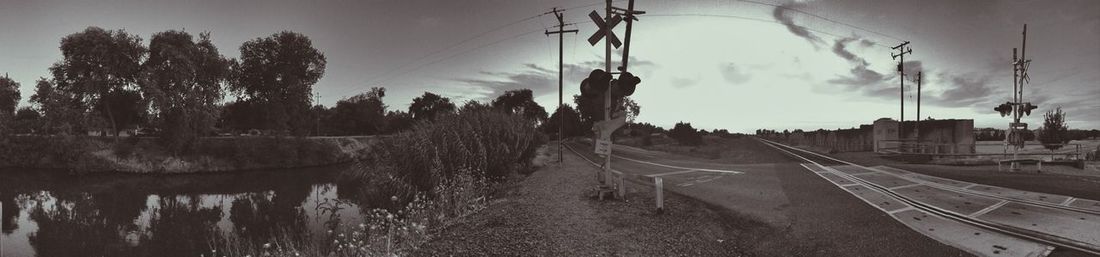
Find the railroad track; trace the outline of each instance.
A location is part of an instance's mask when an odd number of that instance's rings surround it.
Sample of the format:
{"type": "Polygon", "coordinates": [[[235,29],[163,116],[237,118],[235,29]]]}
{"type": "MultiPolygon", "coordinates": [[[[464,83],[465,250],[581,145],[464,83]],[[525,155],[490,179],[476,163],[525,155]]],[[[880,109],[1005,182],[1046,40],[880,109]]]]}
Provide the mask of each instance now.
{"type": "MultiPolygon", "coordinates": [[[[841,160],[806,150],[788,146],[776,142],[757,138],[762,142],[786,154],[796,158],[833,171],[832,173],[908,205],[925,213],[972,226],[1048,245],[1065,248],[1100,256],[1100,246],[1065,237],[987,221],[974,216],[956,212],[926,203],[898,193],[889,188],[848,173],[829,168],[829,166],[842,165],[848,165],[874,172],[887,172],[841,160]]],[[[946,190],[956,193],[995,199],[1037,208],[1047,208],[1079,212],[1087,214],[1096,215],[1097,211],[1046,203],[986,194],[964,189],[950,188],[941,185],[935,188],[946,190]]],[[[924,185],[933,186],[929,183],[924,185]]],[[[1096,232],[1100,235],[1100,231],[1096,232]]]]}

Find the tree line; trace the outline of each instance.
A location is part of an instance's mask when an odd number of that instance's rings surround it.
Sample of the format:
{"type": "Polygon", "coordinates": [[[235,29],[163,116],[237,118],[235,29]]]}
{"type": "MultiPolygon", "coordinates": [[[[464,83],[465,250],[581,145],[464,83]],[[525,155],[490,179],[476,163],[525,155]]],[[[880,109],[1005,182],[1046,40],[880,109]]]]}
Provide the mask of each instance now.
{"type": "MultiPolygon", "coordinates": [[[[146,45],[139,36],[124,31],[89,27],[82,31],[65,36],[60,41],[61,59],[48,68],[48,75],[37,80],[29,101],[32,105],[16,109],[21,96],[20,84],[5,76],[0,78],[0,134],[73,135],[97,134],[118,136],[123,133],[153,135],[172,150],[184,150],[199,136],[257,134],[281,136],[329,135],[334,136],[387,134],[409,129],[416,122],[455,112],[459,108],[447,98],[428,91],[414,99],[407,111],[389,110],[382,100],[385,95],[385,88],[377,87],[339,101],[330,108],[313,102],[313,86],[323,77],[327,62],[324,53],[316,48],[307,36],[291,31],[284,31],[244,42],[239,48],[239,58],[225,58],[211,41],[211,34],[206,32],[194,35],[184,31],[171,30],[155,33],[146,45]]],[[[491,108],[523,115],[537,124],[545,124],[548,118],[545,109],[534,102],[531,89],[506,91],[490,103],[468,102],[461,108],[491,108]]]]}

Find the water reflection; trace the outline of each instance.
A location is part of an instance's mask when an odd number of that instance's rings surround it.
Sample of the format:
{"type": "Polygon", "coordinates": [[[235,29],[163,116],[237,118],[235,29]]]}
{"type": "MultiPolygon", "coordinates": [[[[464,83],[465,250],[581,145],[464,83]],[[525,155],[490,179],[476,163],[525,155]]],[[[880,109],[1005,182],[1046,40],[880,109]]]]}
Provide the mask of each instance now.
{"type": "Polygon", "coordinates": [[[337,196],[336,175],[348,166],[288,171],[253,172],[234,174],[171,176],[85,176],[77,177],[60,174],[43,175],[44,171],[9,171],[0,173],[0,200],[3,204],[2,229],[3,256],[199,256],[231,236],[253,242],[266,242],[278,236],[290,236],[294,240],[310,240],[311,235],[322,235],[328,228],[324,225],[335,216],[345,220],[361,219],[359,209],[351,198],[364,199],[354,194],[337,196]],[[329,205],[336,200],[343,206],[336,214],[317,207],[329,205]]]}

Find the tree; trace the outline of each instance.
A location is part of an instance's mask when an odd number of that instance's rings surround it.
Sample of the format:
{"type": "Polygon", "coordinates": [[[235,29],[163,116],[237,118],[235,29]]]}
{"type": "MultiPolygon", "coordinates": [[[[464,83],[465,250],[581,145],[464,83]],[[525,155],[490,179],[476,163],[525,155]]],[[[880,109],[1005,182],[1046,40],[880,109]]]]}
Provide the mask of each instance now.
{"type": "Polygon", "coordinates": [[[696,146],[703,144],[702,136],[699,131],[692,127],[690,123],[679,122],[668,132],[668,136],[673,139],[678,141],[681,145],[696,146]]]}
{"type": "Polygon", "coordinates": [[[149,58],[143,65],[144,72],[141,84],[142,91],[150,101],[155,114],[154,119],[162,130],[161,139],[170,149],[178,151],[188,146],[198,137],[210,133],[215,125],[218,113],[218,103],[223,97],[222,83],[226,81],[229,63],[211,42],[209,33],[200,33],[197,43],[187,32],[171,30],[155,34],[151,40],[149,48],[149,58]]]}
{"type": "Polygon", "coordinates": [[[83,129],[86,111],[83,102],[70,91],[58,90],[54,83],[44,78],[40,78],[36,83],[35,93],[30,98],[30,102],[38,105],[44,118],[43,132],[50,134],[58,133],[67,134],[83,129]]]}
{"type": "Polygon", "coordinates": [[[386,122],[385,122],[387,126],[385,132],[388,133],[396,133],[411,129],[415,121],[410,113],[402,111],[389,111],[386,116],[386,122]]]}
{"type": "Polygon", "coordinates": [[[261,107],[255,110],[263,113],[261,122],[256,128],[270,130],[280,134],[286,131],[299,136],[307,134],[312,128],[313,120],[308,119],[312,93],[312,87],[323,75],[327,61],[323,53],[313,47],[310,39],[302,34],[288,31],[283,31],[264,38],[258,38],[245,42],[240,48],[240,60],[231,64],[232,68],[230,88],[242,98],[261,107]]]}
{"type": "Polygon", "coordinates": [[[13,120],[13,132],[19,134],[29,134],[37,132],[41,127],[42,115],[37,111],[29,106],[25,106],[17,110],[13,120]]]}
{"type": "Polygon", "coordinates": [[[559,127],[562,121],[563,116],[565,121],[565,126],[563,130],[563,137],[583,136],[585,133],[584,128],[582,125],[579,113],[571,105],[565,104],[557,110],[543,123],[541,128],[544,133],[555,135],[559,133],[559,127]]]}
{"type": "Polygon", "coordinates": [[[469,100],[464,103],[462,107],[459,108],[458,112],[466,112],[482,110],[487,110],[493,108],[489,105],[475,100],[469,100]]]}
{"type": "Polygon", "coordinates": [[[145,109],[141,106],[114,106],[118,105],[134,105],[144,103],[130,98],[136,90],[135,84],[141,70],[140,63],[146,53],[146,49],[141,43],[141,39],[122,30],[106,30],[96,27],[89,27],[83,31],[66,36],[61,41],[62,60],[56,63],[50,68],[56,88],[54,90],[79,102],[81,108],[89,108],[101,114],[99,118],[106,121],[117,137],[120,127],[128,127],[137,121],[133,116],[140,116],[145,109]],[[140,113],[118,113],[118,111],[136,111],[140,113]]]}
{"type": "Polygon", "coordinates": [[[532,91],[529,89],[520,89],[507,91],[492,101],[491,106],[496,109],[504,111],[508,113],[520,114],[530,120],[540,123],[546,122],[547,116],[546,110],[540,105],[534,101],[532,91]]]}
{"type": "MultiPolygon", "coordinates": [[[[584,128],[589,128],[596,122],[604,119],[604,115],[603,111],[604,105],[604,97],[584,98],[579,95],[574,95],[574,103],[581,116],[584,128]]],[[[613,107],[614,110],[626,111],[627,121],[632,122],[640,113],[640,106],[629,97],[625,97],[613,107]]]]}
{"type": "Polygon", "coordinates": [[[16,107],[21,97],[19,90],[19,83],[16,82],[5,76],[6,77],[0,77],[0,136],[7,134],[9,125],[13,123],[16,107]]]}
{"type": "Polygon", "coordinates": [[[1054,110],[1049,111],[1044,114],[1044,121],[1043,125],[1039,130],[1038,140],[1044,145],[1044,147],[1052,151],[1059,149],[1066,143],[1068,143],[1067,132],[1068,128],[1065,123],[1065,114],[1059,106],[1054,110]]]}
{"type": "Polygon", "coordinates": [[[8,115],[9,118],[14,115],[19,101],[21,98],[20,89],[19,91],[20,84],[5,76],[6,77],[0,77],[0,115],[8,115]]]}
{"type": "Polygon", "coordinates": [[[382,99],[385,94],[385,88],[375,87],[364,93],[350,97],[346,99],[338,101],[334,109],[330,122],[325,123],[330,125],[334,131],[342,135],[372,135],[382,133],[385,129],[385,118],[387,106],[384,104],[382,99]]]}
{"type": "Polygon", "coordinates": [[[414,120],[433,120],[437,115],[454,113],[456,109],[455,105],[451,103],[449,98],[443,97],[426,91],[422,96],[415,98],[409,108],[409,114],[411,114],[414,120]]]}

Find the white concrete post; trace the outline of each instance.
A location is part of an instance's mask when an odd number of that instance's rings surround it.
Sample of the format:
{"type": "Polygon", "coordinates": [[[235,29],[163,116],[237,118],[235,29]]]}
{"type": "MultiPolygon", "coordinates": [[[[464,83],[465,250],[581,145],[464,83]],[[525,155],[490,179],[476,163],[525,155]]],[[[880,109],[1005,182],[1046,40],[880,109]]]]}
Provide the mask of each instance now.
{"type": "Polygon", "coordinates": [[[654,178],[655,184],[656,204],[658,213],[663,212],[663,208],[664,204],[663,203],[664,199],[663,192],[663,179],[660,177],[656,177],[654,178]]]}

